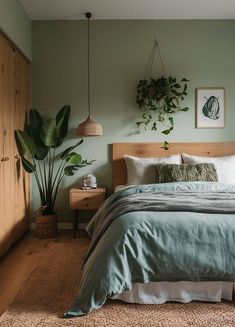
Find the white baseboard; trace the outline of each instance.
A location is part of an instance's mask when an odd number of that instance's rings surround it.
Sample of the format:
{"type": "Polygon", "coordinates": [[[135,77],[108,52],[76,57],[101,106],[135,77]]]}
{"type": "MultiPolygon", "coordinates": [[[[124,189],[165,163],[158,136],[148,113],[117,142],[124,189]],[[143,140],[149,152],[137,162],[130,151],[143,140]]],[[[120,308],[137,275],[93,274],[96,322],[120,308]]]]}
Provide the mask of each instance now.
{"type": "MultiPolygon", "coordinates": [[[[72,230],[73,228],[73,224],[71,223],[59,222],[58,225],[58,229],[72,230]]],[[[86,229],[84,228],[88,225],[85,223],[79,223],[78,225],[78,229],[86,229]]],[[[36,223],[31,223],[31,229],[34,230],[36,229],[36,223]]]]}

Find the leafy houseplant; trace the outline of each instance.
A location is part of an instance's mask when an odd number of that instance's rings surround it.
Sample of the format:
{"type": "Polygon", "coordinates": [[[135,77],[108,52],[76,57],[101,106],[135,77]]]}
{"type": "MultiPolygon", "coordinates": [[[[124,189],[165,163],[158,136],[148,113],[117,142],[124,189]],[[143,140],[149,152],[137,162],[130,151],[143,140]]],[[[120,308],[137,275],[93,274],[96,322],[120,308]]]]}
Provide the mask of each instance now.
{"type": "Polygon", "coordinates": [[[145,129],[150,125],[152,130],[157,131],[157,123],[159,122],[166,127],[162,132],[163,134],[168,135],[174,128],[174,120],[173,115],[178,112],[184,112],[189,110],[189,108],[181,106],[180,103],[184,98],[187,94],[187,84],[188,80],[184,78],[179,81],[176,80],[176,78],[171,76],[167,77],[163,76],[157,80],[152,78],[145,80],[140,80],[137,89],[137,103],[142,112],[142,120],[137,122],[137,126],[139,127],[143,124],[145,129]]]}
{"type": "MultiPolygon", "coordinates": [[[[79,146],[83,141],[82,139],[75,144],[69,147],[61,153],[57,154],[57,149],[62,143],[68,131],[68,124],[70,113],[70,106],[66,105],[58,112],[55,119],[48,119],[44,121],[39,112],[34,109],[30,110],[29,119],[29,123],[26,131],[18,130],[15,131],[15,137],[22,164],[26,172],[34,174],[40,197],[40,201],[41,205],[39,209],[40,214],[39,217],[40,222],[45,221],[45,225],[47,222],[46,218],[49,217],[49,221],[51,222],[49,215],[55,215],[54,208],[59,188],[62,181],[65,176],[72,176],[79,169],[90,164],[87,160],[83,160],[81,154],[74,152],[75,148],[79,146]],[[59,165],[54,165],[57,160],[61,161],[59,165]],[[40,218],[41,216],[46,219],[40,218]]],[[[54,225],[53,231],[44,232],[45,238],[54,237],[56,233],[56,229],[55,219],[53,219],[54,225]]],[[[40,237],[40,231],[38,230],[38,236],[40,237]]],[[[36,216],[36,223],[38,228],[37,220],[36,216]]]]}

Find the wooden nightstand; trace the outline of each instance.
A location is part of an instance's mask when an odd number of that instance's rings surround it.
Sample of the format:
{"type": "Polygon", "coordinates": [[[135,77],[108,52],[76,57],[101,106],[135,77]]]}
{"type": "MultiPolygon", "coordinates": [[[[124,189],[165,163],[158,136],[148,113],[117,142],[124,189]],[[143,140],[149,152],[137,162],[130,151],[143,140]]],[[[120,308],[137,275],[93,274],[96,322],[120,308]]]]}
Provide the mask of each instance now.
{"type": "Polygon", "coordinates": [[[73,237],[76,237],[76,232],[78,225],[78,210],[98,210],[101,205],[104,201],[106,197],[106,188],[104,187],[99,187],[95,189],[85,190],[84,190],[80,188],[74,188],[70,189],[70,208],[71,210],[75,210],[75,214],[73,222],[73,237]]]}

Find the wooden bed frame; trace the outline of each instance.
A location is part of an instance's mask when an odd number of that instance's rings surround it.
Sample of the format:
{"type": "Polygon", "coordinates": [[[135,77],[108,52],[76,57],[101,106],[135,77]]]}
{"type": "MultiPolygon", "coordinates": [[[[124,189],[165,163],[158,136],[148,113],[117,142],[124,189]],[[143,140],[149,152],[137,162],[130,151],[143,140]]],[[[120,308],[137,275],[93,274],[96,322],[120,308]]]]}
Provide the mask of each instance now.
{"type": "Polygon", "coordinates": [[[134,156],[139,157],[144,157],[148,158],[161,156],[162,157],[180,153],[186,153],[191,155],[206,156],[223,156],[228,155],[235,154],[235,142],[230,142],[204,143],[171,143],[169,150],[165,150],[161,148],[162,143],[112,143],[112,183],[114,188],[118,185],[125,185],[127,181],[127,174],[125,161],[123,157],[125,154],[134,156]]]}

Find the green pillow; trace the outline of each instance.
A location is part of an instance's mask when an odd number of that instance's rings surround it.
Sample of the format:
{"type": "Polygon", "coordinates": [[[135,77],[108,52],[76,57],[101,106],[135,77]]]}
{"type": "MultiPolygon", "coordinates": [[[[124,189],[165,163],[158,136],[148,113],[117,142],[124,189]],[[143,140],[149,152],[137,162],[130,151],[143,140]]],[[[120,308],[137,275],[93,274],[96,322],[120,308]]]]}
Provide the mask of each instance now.
{"type": "Polygon", "coordinates": [[[160,164],[156,164],[156,171],[157,175],[156,182],[158,183],[177,182],[200,181],[205,181],[214,182],[218,181],[218,176],[214,164],[210,163],[188,164],[162,164],[158,163],[160,164]]]}

